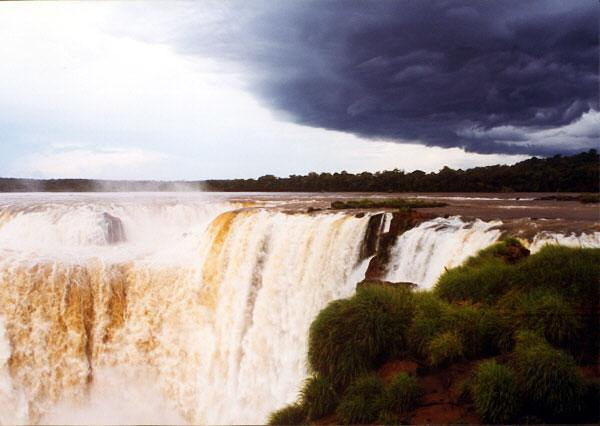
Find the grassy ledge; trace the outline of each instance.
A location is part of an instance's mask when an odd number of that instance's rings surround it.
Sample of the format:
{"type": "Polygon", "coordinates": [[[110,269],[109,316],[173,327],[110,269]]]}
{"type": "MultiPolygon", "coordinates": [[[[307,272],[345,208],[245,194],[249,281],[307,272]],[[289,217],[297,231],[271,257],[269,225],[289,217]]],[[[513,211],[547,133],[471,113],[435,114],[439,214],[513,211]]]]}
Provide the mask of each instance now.
{"type": "Polygon", "coordinates": [[[408,288],[372,285],[359,287],[352,297],[332,302],[314,319],[309,332],[308,358],[310,375],[296,403],[273,413],[269,424],[306,424],[501,423],[596,423],[600,419],[599,406],[600,388],[598,358],[598,320],[600,289],[600,249],[576,249],[549,245],[533,256],[514,239],[508,238],[471,257],[463,266],[446,271],[432,291],[414,291],[408,288]]]}
{"type": "Polygon", "coordinates": [[[400,209],[425,208],[434,208],[447,206],[447,204],[442,202],[427,201],[423,200],[407,199],[397,198],[399,199],[382,199],[378,200],[368,199],[341,201],[335,201],[331,203],[331,209],[337,210],[338,209],[372,209],[377,208],[400,209]]]}

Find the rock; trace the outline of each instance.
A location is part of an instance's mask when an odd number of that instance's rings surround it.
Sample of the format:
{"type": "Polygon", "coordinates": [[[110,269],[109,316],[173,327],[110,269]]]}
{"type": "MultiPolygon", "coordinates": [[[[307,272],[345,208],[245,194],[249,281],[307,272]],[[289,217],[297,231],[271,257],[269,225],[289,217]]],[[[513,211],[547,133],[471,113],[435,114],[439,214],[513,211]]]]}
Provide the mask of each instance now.
{"type": "Polygon", "coordinates": [[[529,250],[520,244],[516,243],[514,244],[509,244],[502,250],[501,255],[502,259],[507,263],[513,264],[522,259],[530,255],[530,250],[529,250]]]}
{"type": "Polygon", "coordinates": [[[362,287],[369,286],[379,286],[397,288],[401,288],[414,289],[418,288],[417,284],[409,282],[393,282],[381,280],[370,279],[366,279],[359,282],[356,287],[357,289],[362,287]]]}
{"type": "Polygon", "coordinates": [[[366,274],[366,278],[378,280],[385,276],[386,269],[388,264],[391,250],[398,236],[421,223],[434,217],[433,215],[412,210],[410,211],[401,211],[393,212],[389,232],[382,234],[380,228],[381,222],[379,222],[379,228],[373,225],[379,236],[376,246],[376,254],[370,261],[366,274]]]}
{"type": "Polygon", "coordinates": [[[384,382],[389,383],[397,374],[401,373],[405,373],[416,376],[418,373],[420,367],[418,363],[414,361],[406,359],[400,359],[387,362],[380,368],[379,373],[384,382]]]}
{"type": "Polygon", "coordinates": [[[111,245],[126,241],[126,238],[123,225],[120,219],[105,212],[102,215],[102,220],[101,225],[103,228],[106,242],[111,245]]]}
{"type": "Polygon", "coordinates": [[[361,259],[364,259],[377,253],[379,247],[379,243],[381,236],[381,230],[385,214],[377,214],[370,217],[367,225],[367,229],[365,235],[361,248],[361,259]]]}

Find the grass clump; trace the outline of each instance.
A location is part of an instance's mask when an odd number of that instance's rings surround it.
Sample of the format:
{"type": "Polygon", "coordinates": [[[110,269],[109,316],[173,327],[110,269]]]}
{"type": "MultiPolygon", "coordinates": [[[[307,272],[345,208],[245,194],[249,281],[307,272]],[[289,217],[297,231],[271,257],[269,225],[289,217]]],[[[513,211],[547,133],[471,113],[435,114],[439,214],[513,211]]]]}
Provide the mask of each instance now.
{"type": "Polygon", "coordinates": [[[598,203],[600,203],[600,195],[596,194],[583,194],[578,197],[578,201],[585,204],[598,203]]]}
{"type": "Polygon", "coordinates": [[[315,420],[323,417],[333,412],[337,406],[338,400],[338,396],[332,384],[325,378],[319,375],[315,375],[307,379],[301,393],[301,398],[302,404],[306,409],[307,416],[311,420],[315,420]]]}
{"type": "Polygon", "coordinates": [[[434,337],[441,332],[443,328],[447,325],[451,310],[449,304],[429,292],[419,292],[414,295],[415,309],[415,313],[407,333],[407,341],[408,347],[412,354],[421,359],[426,359],[428,355],[429,344],[434,337]]]}
{"type": "Polygon", "coordinates": [[[376,374],[366,374],[358,378],[349,385],[343,396],[336,410],[338,418],[342,424],[366,424],[374,422],[378,417],[381,410],[384,391],[384,385],[376,374]]]}
{"type": "Polygon", "coordinates": [[[463,304],[454,308],[449,320],[449,327],[460,335],[464,350],[464,356],[468,358],[477,358],[483,356],[488,356],[495,355],[500,352],[508,351],[512,346],[512,340],[510,326],[509,322],[493,308],[478,306],[467,304],[463,304]]]}
{"type": "Polygon", "coordinates": [[[290,404],[283,408],[272,413],[269,417],[268,421],[268,425],[301,425],[306,423],[307,414],[305,408],[300,404],[290,404]]]}
{"type": "Polygon", "coordinates": [[[398,198],[400,199],[380,199],[376,200],[370,199],[353,200],[343,201],[335,201],[331,203],[331,209],[359,209],[382,208],[398,208],[402,209],[423,208],[428,208],[443,207],[448,204],[441,202],[398,198]]]}
{"type": "Polygon", "coordinates": [[[432,366],[437,366],[446,365],[453,361],[462,358],[464,354],[464,350],[463,343],[460,336],[455,331],[447,331],[438,335],[432,339],[429,345],[429,361],[432,366]]]}
{"type": "Polygon", "coordinates": [[[576,196],[566,195],[555,195],[540,197],[535,200],[550,201],[578,201],[584,204],[596,203],[600,203],[600,195],[591,193],[586,194],[581,194],[576,196]]]}
{"type": "Polygon", "coordinates": [[[386,410],[398,413],[406,413],[416,407],[421,397],[421,392],[418,386],[416,378],[406,373],[399,373],[392,379],[385,392],[384,403],[386,410]]]}
{"type": "Polygon", "coordinates": [[[572,248],[555,245],[546,245],[539,252],[517,265],[513,287],[526,289],[543,288],[552,289],[570,301],[586,306],[597,306],[600,298],[600,283],[598,279],[600,275],[600,249],[590,249],[572,248]]]}
{"type": "Polygon", "coordinates": [[[460,374],[475,364],[465,363],[440,371],[451,363],[465,359],[479,360],[504,353],[499,359],[510,361],[506,365],[493,360],[480,363],[460,394],[458,405],[467,404],[469,411],[473,405],[486,423],[524,422],[576,422],[592,423],[598,420],[599,382],[584,382],[573,357],[556,347],[566,348],[582,363],[594,362],[598,353],[597,309],[600,290],[600,249],[577,249],[549,246],[530,256],[517,240],[505,239],[469,259],[463,266],[449,270],[441,277],[433,291],[413,292],[409,289],[373,284],[358,286],[354,297],[332,302],[319,313],[309,329],[308,360],[312,377],[307,380],[297,403],[274,413],[269,420],[271,424],[295,424],[318,420],[334,412],[339,422],[353,424],[379,422],[391,424],[406,421],[419,403],[419,390],[415,378],[403,373],[395,377],[386,389],[374,372],[386,362],[407,359],[422,365],[424,361],[435,368],[419,368],[419,374],[446,375],[460,374]]]}
{"type": "Polygon", "coordinates": [[[326,378],[339,390],[359,375],[373,368],[389,356],[405,348],[406,344],[406,333],[413,311],[412,294],[409,290],[371,286],[366,286],[358,289],[356,294],[352,298],[334,301],[321,311],[310,327],[308,355],[309,365],[312,370],[326,378]]]}
{"type": "Polygon", "coordinates": [[[486,423],[504,424],[512,422],[518,412],[520,397],[515,374],[507,367],[497,363],[495,360],[489,360],[481,363],[478,367],[470,387],[476,409],[479,414],[486,423]]]}
{"type": "Polygon", "coordinates": [[[459,338],[462,343],[463,355],[468,358],[494,355],[499,352],[509,350],[511,346],[511,335],[508,322],[494,309],[470,304],[453,305],[441,299],[431,292],[420,292],[415,294],[415,313],[408,331],[408,346],[412,354],[421,360],[429,360],[432,346],[432,340],[437,337],[440,339],[437,343],[443,343],[438,335],[448,332],[459,338]]]}
{"type": "Polygon", "coordinates": [[[582,328],[582,324],[577,315],[573,306],[553,290],[540,288],[529,292],[512,294],[502,303],[511,323],[513,329],[526,329],[531,330],[543,336],[552,344],[565,347],[573,343],[579,335],[582,328]]]}
{"type": "Polygon", "coordinates": [[[513,356],[513,364],[517,374],[520,391],[525,397],[534,414],[538,414],[553,421],[563,419],[576,414],[580,411],[580,405],[584,392],[584,385],[574,359],[563,351],[553,348],[541,337],[530,331],[525,331],[517,333],[517,342],[513,356]]]}
{"type": "MultiPolygon", "coordinates": [[[[551,343],[594,356],[598,351],[597,344],[591,344],[600,338],[596,317],[592,314],[597,311],[600,300],[600,249],[585,249],[548,245],[530,257],[517,240],[509,238],[487,248],[461,266],[448,271],[441,276],[434,289],[433,293],[454,306],[468,304],[489,307],[490,318],[496,323],[490,325],[510,333],[504,333],[499,348],[507,348],[512,339],[510,329],[528,328],[542,333],[551,343]]],[[[469,332],[469,326],[460,326],[465,332],[469,332]]],[[[465,347],[472,347],[464,338],[465,347]]]]}
{"type": "Polygon", "coordinates": [[[470,258],[461,266],[446,271],[439,279],[434,288],[435,294],[448,302],[469,301],[474,303],[481,302],[492,304],[503,294],[510,279],[510,265],[504,261],[503,254],[511,242],[501,241],[482,251],[476,256],[470,258]]]}

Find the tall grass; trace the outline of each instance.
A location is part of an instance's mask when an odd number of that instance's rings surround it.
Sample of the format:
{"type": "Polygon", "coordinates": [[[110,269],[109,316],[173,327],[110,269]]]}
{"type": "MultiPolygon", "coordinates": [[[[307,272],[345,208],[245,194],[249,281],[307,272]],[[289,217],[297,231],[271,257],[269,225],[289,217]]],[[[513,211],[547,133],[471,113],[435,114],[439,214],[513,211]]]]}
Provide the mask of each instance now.
{"type": "Polygon", "coordinates": [[[438,335],[431,340],[428,350],[429,354],[429,361],[431,365],[436,366],[446,365],[463,357],[464,355],[464,348],[462,340],[458,333],[454,331],[447,331],[438,335]]]}
{"type": "Polygon", "coordinates": [[[406,373],[400,373],[395,375],[386,389],[383,401],[386,412],[406,413],[416,407],[421,397],[421,391],[417,383],[416,378],[406,373]]]}
{"type": "Polygon", "coordinates": [[[401,199],[381,199],[377,200],[369,199],[352,200],[342,201],[335,201],[331,203],[331,209],[358,209],[381,208],[398,208],[402,209],[423,208],[428,208],[443,207],[447,205],[447,203],[432,201],[399,198],[401,199]]]}
{"type": "MultiPolygon", "coordinates": [[[[509,350],[511,346],[510,323],[493,309],[469,304],[454,305],[442,300],[431,292],[415,293],[415,313],[408,331],[408,347],[413,355],[424,360],[431,359],[431,348],[441,349],[439,344],[443,343],[439,336],[444,333],[450,333],[461,342],[454,347],[462,346],[459,357],[463,355],[468,358],[475,358],[487,355],[494,355],[499,352],[509,350]],[[433,338],[438,338],[438,342],[432,346],[433,338]]],[[[450,343],[449,339],[445,339],[446,343],[450,343]]]]}
{"type": "Polygon", "coordinates": [[[374,372],[386,361],[409,355],[440,368],[464,358],[478,360],[500,354],[505,365],[490,360],[479,364],[470,386],[476,408],[486,422],[541,421],[557,422],[574,420],[593,421],[600,389],[598,383],[584,384],[573,357],[553,346],[566,348],[582,360],[593,359],[598,353],[599,329],[596,316],[600,292],[600,249],[576,249],[548,246],[530,257],[515,239],[506,239],[470,258],[464,265],[445,272],[432,292],[412,292],[408,289],[374,285],[360,286],[353,297],[332,302],[314,320],[309,330],[308,358],[311,375],[305,384],[298,402],[274,413],[270,419],[271,424],[295,424],[317,420],[335,411],[339,421],[353,424],[379,421],[394,422],[405,421],[419,399],[416,379],[405,374],[398,375],[386,390],[374,372]]]}
{"type": "Polygon", "coordinates": [[[483,356],[495,355],[500,352],[507,351],[510,349],[512,340],[510,324],[506,318],[493,308],[468,304],[461,304],[463,305],[453,307],[450,323],[448,327],[459,335],[463,343],[464,351],[464,355],[468,358],[477,358],[483,356]]]}
{"type": "Polygon", "coordinates": [[[306,419],[307,415],[306,412],[305,407],[299,404],[291,404],[279,410],[272,413],[269,417],[268,421],[268,425],[301,425],[306,423],[306,419]]]}
{"type": "Polygon", "coordinates": [[[515,375],[511,369],[498,363],[494,360],[489,360],[481,363],[478,367],[470,387],[477,412],[481,415],[482,419],[487,423],[497,423],[506,424],[512,422],[515,418],[518,412],[520,405],[520,396],[518,390],[517,381],[515,375]]]}
{"type": "Polygon", "coordinates": [[[501,255],[506,246],[506,242],[499,242],[480,252],[475,256],[468,259],[464,265],[446,271],[439,279],[434,288],[435,294],[445,300],[451,302],[464,301],[494,303],[504,292],[510,279],[511,268],[503,259],[501,255]]]}
{"type": "Polygon", "coordinates": [[[383,406],[383,398],[384,388],[383,384],[376,374],[367,374],[359,377],[349,385],[347,389],[344,393],[336,411],[338,418],[342,424],[367,424],[371,423],[377,419],[383,406]]]}
{"type": "Polygon", "coordinates": [[[551,343],[558,346],[568,347],[575,343],[581,333],[583,326],[575,311],[573,304],[569,302],[554,289],[537,288],[530,291],[509,293],[500,303],[503,311],[509,319],[513,329],[529,329],[545,337],[551,343]]]}
{"type": "Polygon", "coordinates": [[[316,420],[325,416],[333,412],[338,402],[338,395],[333,385],[325,378],[319,375],[315,375],[307,379],[300,395],[301,404],[306,408],[307,415],[310,420],[316,420]]]}
{"type": "Polygon", "coordinates": [[[600,297],[598,276],[600,276],[600,249],[582,249],[551,245],[546,246],[534,255],[526,257],[513,264],[506,263],[506,251],[517,243],[512,239],[495,244],[467,260],[464,265],[450,270],[441,276],[435,287],[435,294],[448,301],[462,301],[483,302],[491,304],[497,301],[501,296],[514,289],[524,290],[536,288],[552,288],[569,299],[585,305],[597,305],[600,297]]]}
{"type": "Polygon", "coordinates": [[[451,313],[451,308],[449,304],[429,292],[419,292],[414,295],[415,311],[412,321],[407,333],[408,337],[408,346],[411,352],[416,356],[422,359],[427,359],[429,352],[428,352],[430,341],[447,326],[451,313]]]}
{"type": "Polygon", "coordinates": [[[374,286],[368,286],[358,289],[356,295],[349,299],[334,301],[321,311],[310,327],[308,357],[310,368],[329,380],[337,389],[341,389],[356,377],[375,367],[381,362],[406,347],[406,334],[413,312],[413,295],[409,290],[374,286]]]}
{"type": "Polygon", "coordinates": [[[573,358],[562,351],[552,347],[542,338],[534,333],[526,331],[518,333],[517,342],[513,356],[513,365],[516,372],[520,389],[527,401],[530,409],[536,414],[543,416],[546,420],[555,421],[568,420],[569,416],[577,415],[581,408],[581,401],[584,394],[584,387],[582,379],[573,358]]]}

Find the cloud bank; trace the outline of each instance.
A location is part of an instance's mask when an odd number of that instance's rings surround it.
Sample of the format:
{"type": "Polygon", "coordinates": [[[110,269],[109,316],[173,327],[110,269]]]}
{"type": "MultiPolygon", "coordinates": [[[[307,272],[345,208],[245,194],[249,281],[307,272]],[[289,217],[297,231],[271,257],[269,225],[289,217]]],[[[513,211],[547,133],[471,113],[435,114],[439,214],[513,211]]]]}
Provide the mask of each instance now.
{"type": "Polygon", "coordinates": [[[188,18],[178,33],[164,37],[184,53],[208,55],[230,61],[246,76],[252,92],[268,106],[299,124],[347,132],[366,138],[420,143],[431,146],[456,147],[479,153],[538,154],[569,153],[598,146],[600,122],[598,99],[598,23],[600,7],[596,0],[555,1],[551,0],[455,1],[364,1],[320,0],[299,2],[227,3],[209,20],[188,18]]]}
{"type": "Polygon", "coordinates": [[[64,178],[77,178],[84,176],[91,178],[101,178],[105,176],[106,170],[111,170],[112,175],[132,179],[142,175],[148,175],[150,171],[164,165],[167,159],[165,154],[137,148],[127,148],[107,147],[99,149],[83,145],[74,144],[65,146],[55,145],[42,152],[34,153],[19,160],[14,168],[26,176],[41,178],[59,177],[64,178]]]}

